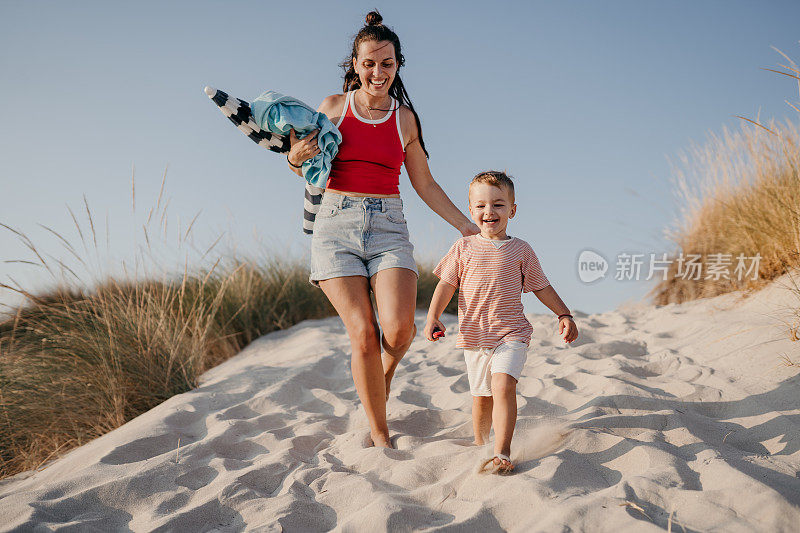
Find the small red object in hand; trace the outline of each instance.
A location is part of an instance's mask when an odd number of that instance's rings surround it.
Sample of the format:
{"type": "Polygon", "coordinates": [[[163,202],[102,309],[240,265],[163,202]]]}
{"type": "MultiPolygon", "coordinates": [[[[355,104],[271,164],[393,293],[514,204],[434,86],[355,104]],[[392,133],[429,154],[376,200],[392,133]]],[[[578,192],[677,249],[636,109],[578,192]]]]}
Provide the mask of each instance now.
{"type": "Polygon", "coordinates": [[[433,331],[432,338],[437,339],[445,336],[445,334],[440,328],[436,327],[433,331]]]}

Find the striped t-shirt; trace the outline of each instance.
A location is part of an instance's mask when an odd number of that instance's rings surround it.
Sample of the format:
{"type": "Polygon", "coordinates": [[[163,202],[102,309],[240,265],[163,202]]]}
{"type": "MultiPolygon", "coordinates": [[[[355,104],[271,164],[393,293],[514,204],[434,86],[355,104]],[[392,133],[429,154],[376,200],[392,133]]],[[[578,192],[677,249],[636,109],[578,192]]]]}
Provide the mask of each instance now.
{"type": "Polygon", "coordinates": [[[533,328],[524,315],[520,293],[535,291],[545,288],[549,283],[531,246],[523,240],[513,237],[501,247],[495,247],[489,240],[479,235],[473,235],[457,240],[432,272],[441,279],[459,289],[458,301],[459,331],[456,346],[470,349],[485,348],[492,349],[504,342],[514,340],[529,344],[533,328]]]}

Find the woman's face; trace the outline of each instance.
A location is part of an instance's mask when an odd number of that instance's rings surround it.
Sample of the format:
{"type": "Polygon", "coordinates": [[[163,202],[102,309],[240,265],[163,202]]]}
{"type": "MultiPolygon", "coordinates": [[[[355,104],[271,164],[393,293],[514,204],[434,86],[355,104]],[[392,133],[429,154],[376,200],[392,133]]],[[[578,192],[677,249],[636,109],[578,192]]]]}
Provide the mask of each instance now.
{"type": "Polygon", "coordinates": [[[389,41],[365,41],[359,44],[357,57],[353,59],[354,68],[359,77],[362,89],[375,96],[386,96],[397,72],[397,64],[394,45],[389,41]]]}

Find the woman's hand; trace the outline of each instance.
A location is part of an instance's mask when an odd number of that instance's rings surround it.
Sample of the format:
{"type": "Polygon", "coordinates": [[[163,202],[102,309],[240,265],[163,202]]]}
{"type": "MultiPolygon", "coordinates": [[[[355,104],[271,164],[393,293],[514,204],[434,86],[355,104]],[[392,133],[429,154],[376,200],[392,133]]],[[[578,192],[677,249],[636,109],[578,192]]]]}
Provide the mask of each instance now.
{"type": "Polygon", "coordinates": [[[480,229],[478,227],[474,222],[469,221],[461,227],[460,226],[459,230],[465,238],[466,237],[480,233],[480,229]]]}
{"type": "Polygon", "coordinates": [[[298,139],[294,129],[290,129],[290,143],[291,147],[287,157],[290,164],[299,167],[307,160],[315,156],[321,152],[316,137],[319,131],[318,128],[302,139],[298,139]]]}

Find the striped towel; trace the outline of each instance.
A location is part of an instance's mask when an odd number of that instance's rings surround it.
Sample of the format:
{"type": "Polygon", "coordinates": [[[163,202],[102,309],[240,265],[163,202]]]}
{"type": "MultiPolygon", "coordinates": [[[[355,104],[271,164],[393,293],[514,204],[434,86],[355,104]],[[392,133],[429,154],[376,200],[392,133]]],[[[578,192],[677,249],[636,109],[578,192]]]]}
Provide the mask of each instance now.
{"type": "MultiPolygon", "coordinates": [[[[271,151],[278,153],[285,153],[290,150],[290,144],[288,136],[275,134],[259,127],[254,118],[249,103],[232,97],[223,91],[206,86],[205,92],[227,118],[241,131],[257,144],[271,151]]],[[[324,188],[317,187],[306,183],[304,197],[303,232],[309,235],[313,234],[313,228],[315,217],[319,210],[324,188]]]]}

